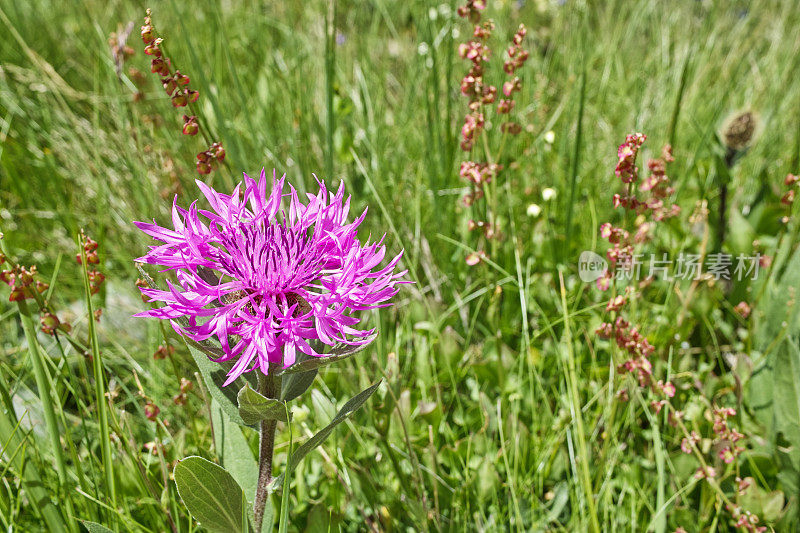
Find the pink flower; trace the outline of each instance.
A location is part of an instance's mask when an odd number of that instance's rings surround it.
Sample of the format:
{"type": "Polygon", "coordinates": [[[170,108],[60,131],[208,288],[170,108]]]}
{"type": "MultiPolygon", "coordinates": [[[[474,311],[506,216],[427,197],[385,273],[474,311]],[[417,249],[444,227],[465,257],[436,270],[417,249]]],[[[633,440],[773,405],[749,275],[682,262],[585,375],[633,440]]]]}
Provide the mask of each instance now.
{"type": "Polygon", "coordinates": [[[187,210],[173,204],[171,229],[139,221],[135,226],[160,242],[138,261],[161,266],[176,272],[178,285],[168,282],[168,290],[141,288],[143,294],[166,305],[135,315],[169,320],[176,331],[196,341],[217,337],[224,353],[216,362],[236,360],[225,384],[229,384],[243,373],[257,369],[267,375],[271,363],[287,367],[295,363],[298,351],[317,357],[323,356],[311,343],[363,345],[374,330],[356,330],[359,320],[355,312],[389,306],[388,300],[396,294],[406,271],[394,272],[403,252],[379,268],[387,252],[382,240],[360,244],[356,233],[367,212],[347,223],[351,199],[345,198],[343,185],[332,195],[320,181],[318,194],[308,194],[304,204],[293,187],[284,193],[284,177],[273,179],[272,192],[267,193],[267,179],[263,170],[258,182],[245,175],[243,193],[238,185],[230,195],[221,194],[197,180],[212,210],[199,209],[195,201],[187,210]],[[288,210],[282,207],[283,198],[288,197],[288,210]]]}

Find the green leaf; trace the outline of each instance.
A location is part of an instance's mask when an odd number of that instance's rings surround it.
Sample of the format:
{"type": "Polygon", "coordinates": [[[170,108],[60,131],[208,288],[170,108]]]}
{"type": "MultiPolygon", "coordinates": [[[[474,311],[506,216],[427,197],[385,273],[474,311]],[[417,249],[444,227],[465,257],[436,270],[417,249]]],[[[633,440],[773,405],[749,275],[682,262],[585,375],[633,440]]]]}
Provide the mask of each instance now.
{"type": "Polygon", "coordinates": [[[222,465],[232,476],[237,482],[244,492],[248,502],[254,502],[258,475],[258,464],[243,434],[240,426],[232,422],[223,412],[218,402],[212,398],[211,403],[211,412],[216,450],[222,465]]]}
{"type": "MultiPolygon", "coordinates": [[[[317,368],[309,371],[289,374],[282,376],[281,393],[280,398],[285,402],[291,401],[305,392],[312,384],[318,372],[317,368]]],[[[298,362],[305,360],[311,356],[301,353],[298,357],[298,362]]]]}
{"type": "Polygon", "coordinates": [[[192,516],[206,529],[213,532],[230,533],[243,531],[243,519],[242,490],[231,475],[220,466],[198,456],[190,456],[178,462],[174,470],[174,478],[181,498],[192,516]]]}
{"type": "Polygon", "coordinates": [[[311,399],[316,415],[316,419],[318,423],[329,423],[336,415],[336,407],[330,398],[329,398],[318,389],[313,389],[311,392],[311,399]]]}
{"type": "Polygon", "coordinates": [[[81,522],[86,529],[87,529],[88,533],[113,533],[112,530],[100,524],[93,522],[89,521],[81,520],[81,522]]]}
{"type": "Polygon", "coordinates": [[[344,360],[365,349],[378,336],[375,334],[368,338],[368,342],[362,345],[354,346],[340,344],[334,347],[323,357],[315,357],[302,353],[298,354],[297,360],[294,365],[278,371],[277,375],[283,376],[281,395],[282,400],[288,402],[303,394],[312,384],[320,368],[344,360]]]}
{"type": "Polygon", "coordinates": [[[342,361],[366,349],[377,337],[377,332],[366,339],[365,344],[357,345],[337,344],[322,357],[306,356],[298,359],[296,363],[284,369],[279,370],[276,375],[286,375],[316,370],[322,367],[342,361]]]}
{"type": "MultiPolygon", "coordinates": [[[[380,380],[361,392],[346,402],[329,424],[298,447],[296,451],[292,454],[290,463],[292,467],[296,467],[302,459],[322,443],[332,433],[336,426],[348,418],[370,398],[381,384],[382,380],[380,380]]],[[[285,474],[285,472],[273,480],[270,485],[273,489],[280,485],[285,474]]]]}
{"type": "MultiPolygon", "coordinates": [[[[789,305],[794,288],[800,285],[800,248],[787,260],[782,276],[767,287],[761,301],[757,302],[756,320],[753,340],[755,348],[767,356],[755,360],[755,367],[747,385],[746,401],[755,418],[764,428],[764,433],[773,444],[777,429],[774,425],[774,403],[782,400],[773,387],[776,376],[783,368],[776,363],[780,352],[785,352],[786,340],[781,340],[782,334],[795,335],[800,334],[800,307],[789,305]],[[763,316],[758,310],[763,311],[763,316]]],[[[771,279],[760,272],[760,283],[767,283],[771,279]]],[[[775,263],[771,268],[780,268],[775,263]]]]}
{"type": "Polygon", "coordinates": [[[283,402],[276,399],[266,397],[251,388],[249,384],[245,384],[240,390],[238,394],[238,411],[243,421],[247,424],[255,424],[265,420],[278,420],[286,422],[286,410],[283,402]]]}
{"type": "Polygon", "coordinates": [[[778,349],[775,359],[775,368],[781,370],[774,373],[774,417],[776,433],[782,433],[789,444],[789,456],[795,472],[800,472],[800,349],[797,338],[786,339],[778,349]]]}
{"type": "Polygon", "coordinates": [[[228,365],[211,361],[206,354],[199,350],[190,343],[186,342],[188,348],[199,369],[205,384],[213,399],[217,401],[224,412],[232,421],[240,425],[248,425],[242,418],[239,413],[237,397],[237,392],[244,384],[245,380],[241,377],[227,386],[222,386],[227,378],[228,365]]]}

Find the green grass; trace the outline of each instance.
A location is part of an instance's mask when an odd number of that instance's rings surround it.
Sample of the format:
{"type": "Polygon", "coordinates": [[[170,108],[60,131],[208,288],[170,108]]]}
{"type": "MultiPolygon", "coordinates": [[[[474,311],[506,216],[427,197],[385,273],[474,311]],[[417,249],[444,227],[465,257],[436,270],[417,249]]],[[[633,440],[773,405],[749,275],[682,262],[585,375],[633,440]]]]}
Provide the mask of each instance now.
{"type": "MultiPolygon", "coordinates": [[[[200,137],[181,136],[181,118],[150,71],[137,32],[147,6],[175,64],[201,93],[196,110],[227,150],[226,164],[205,181],[227,190],[245,173],[276,169],[300,189],[314,188],[313,173],[330,181],[344,180],[357,212],[369,205],[363,236],[386,234],[390,251],[405,250],[404,263],[413,282],[399,293],[394,307],[364,317],[381,334],[369,350],[321,374],[312,387],[337,407],[382,376],[386,382],[364,407],[295,468],[284,493],[273,493],[274,521],[289,530],[556,531],[734,531],[720,494],[735,499],[734,477],[753,477],[754,487],[737,501],[778,531],[793,531],[800,522],[800,414],[792,389],[781,374],[797,343],[797,225],[780,225],[784,175],[800,172],[800,7],[787,1],[492,2],[484,15],[495,19],[494,61],[521,21],[530,28],[515,115],[524,132],[503,142],[503,169],[490,194],[505,238],[485,244],[466,225],[477,213],[461,205],[459,133],[467,103],[457,90],[468,65],[455,52],[472,28],[454,14],[456,3],[390,2],[153,2],[0,2],[0,245],[19,264],[35,264],[52,291],[46,296],[61,319],[73,323],[72,341],[35,333],[37,304],[0,303],[0,519],[6,530],[77,530],[73,516],[123,531],[196,530],[169,477],[175,460],[194,454],[219,462],[208,392],[200,385],[192,357],[169,327],[130,316],[145,308],[136,291],[134,258],[144,254],[149,240],[130,222],[153,219],[167,224],[174,192],[183,206],[198,198],[194,155],[206,147],[200,137]],[[717,129],[730,112],[747,107],[757,110],[764,125],[757,140],[731,171],[727,252],[775,254],[774,271],[750,284],[653,283],[627,312],[655,347],[653,376],[677,383],[673,407],[684,411],[686,428],[710,437],[709,405],[737,407],[736,426],[747,435],[747,451],[730,467],[700,443],[704,458],[720,470],[719,486],[692,478],[699,461],[679,450],[683,433],[650,407],[651,393],[635,388],[628,403],[615,400],[617,390],[634,382],[615,371],[622,354],[594,335],[609,297],[577,279],[577,257],[584,249],[605,250],[597,226],[623,219],[611,206],[617,145],[633,130],[648,134],[644,155],[655,157],[671,141],[677,161],[668,168],[683,214],[659,227],[646,252],[699,253],[702,241],[688,220],[698,202],[706,200],[714,226],[722,168],[717,129]],[[134,56],[124,65],[142,70],[148,79],[139,101],[131,77],[117,78],[106,40],[132,19],[134,56]],[[81,227],[100,244],[101,269],[108,279],[101,293],[87,303],[76,238],[81,227]],[[181,375],[196,382],[185,406],[174,405],[181,375]],[[158,425],[145,419],[143,394],[162,409],[158,425]],[[468,268],[465,255],[483,246],[491,260],[468,268]],[[177,349],[167,361],[151,357],[165,341],[177,349]],[[744,299],[755,309],[747,321],[732,311],[744,299]],[[532,202],[543,207],[539,218],[525,214],[532,202]],[[92,326],[92,306],[104,309],[100,322],[92,326]],[[547,203],[540,193],[549,186],[558,194],[547,203]]],[[[288,452],[330,421],[326,407],[306,393],[290,430],[279,423],[275,471],[284,471],[288,452]]],[[[257,452],[257,433],[246,430],[246,443],[257,452]]],[[[497,154],[501,138],[492,132],[488,148],[497,154]]]]}

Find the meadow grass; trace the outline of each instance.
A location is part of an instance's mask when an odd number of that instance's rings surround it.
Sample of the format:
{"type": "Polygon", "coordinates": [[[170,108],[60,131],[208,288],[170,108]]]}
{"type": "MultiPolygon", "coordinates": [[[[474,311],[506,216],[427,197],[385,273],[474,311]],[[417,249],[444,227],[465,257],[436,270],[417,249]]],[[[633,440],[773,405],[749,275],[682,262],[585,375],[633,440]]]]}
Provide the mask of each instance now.
{"type": "MultiPolygon", "coordinates": [[[[796,226],[779,224],[784,175],[800,171],[800,6],[790,1],[491,2],[483,16],[496,20],[497,57],[521,21],[529,28],[530,59],[518,73],[523,82],[515,113],[524,130],[506,143],[495,199],[504,238],[490,244],[489,260],[469,267],[464,258],[482,242],[466,228],[472,213],[459,202],[467,186],[459,177],[459,132],[467,106],[457,87],[468,66],[455,52],[472,27],[455,15],[456,3],[348,2],[55,2],[0,2],[0,227],[3,253],[21,265],[36,264],[58,316],[73,323],[72,340],[37,333],[36,303],[1,305],[0,519],[9,531],[77,531],[80,518],[122,531],[197,530],[170,478],[174,461],[193,454],[220,462],[220,424],[212,424],[211,402],[183,341],[154,320],[130,318],[147,307],[138,297],[134,259],[145,252],[150,240],[133,226],[132,220],[168,221],[173,193],[184,206],[199,197],[194,163],[203,141],[179,134],[182,122],[150,70],[138,33],[145,7],[150,7],[173,60],[201,92],[198,109],[227,150],[226,164],[205,180],[226,191],[247,174],[274,169],[301,189],[314,187],[313,174],[334,183],[344,179],[357,212],[369,205],[364,233],[385,234],[390,251],[405,250],[403,263],[415,285],[404,286],[393,307],[364,317],[381,334],[368,350],[319,376],[288,427],[279,423],[276,469],[283,472],[288,450],[326,424],[343,402],[382,377],[386,382],[368,404],[300,464],[273,499],[275,528],[281,520],[290,531],[366,530],[449,531],[734,531],[724,498],[732,498],[778,532],[798,528],[800,463],[800,356],[794,294],[799,280],[796,226]],[[719,483],[694,478],[699,461],[717,458],[708,429],[693,455],[680,452],[683,431],[650,405],[651,397],[617,374],[615,349],[595,335],[609,297],[577,278],[577,258],[582,250],[604,251],[597,229],[603,221],[621,221],[610,200],[620,187],[614,172],[616,146],[635,130],[648,134],[645,153],[654,157],[669,142],[677,159],[668,168],[683,215],[660,226],[647,251],[675,254],[709,245],[688,217],[705,200],[713,229],[721,181],[729,182],[728,253],[769,253],[775,270],[751,284],[654,283],[628,313],[655,347],[653,377],[676,382],[675,408],[684,411],[686,430],[709,428],[711,406],[733,406],[748,447],[731,468],[717,460],[719,483]],[[756,110],[763,125],[754,143],[732,169],[723,168],[718,131],[726,115],[743,108],[756,110]],[[74,261],[80,229],[100,243],[100,267],[108,279],[98,295],[90,298],[85,270],[74,261]],[[136,23],[129,42],[136,51],[118,77],[106,39],[130,21],[136,23]],[[181,376],[195,381],[186,406],[173,403],[181,376]],[[148,75],[140,100],[128,66],[148,75]],[[732,310],[743,299],[753,307],[753,317],[744,320],[732,310]],[[162,409],[156,423],[146,419],[145,397],[162,409]],[[734,477],[754,479],[748,494],[738,496],[734,477]],[[152,357],[165,342],[176,349],[166,360],[152,357]],[[621,385],[631,390],[627,403],[615,399],[621,385]],[[544,188],[555,189],[555,199],[542,200],[544,188]],[[531,203],[541,206],[541,216],[528,215],[531,203]],[[92,305],[104,309],[95,324],[92,305]]],[[[235,441],[257,452],[257,434],[246,429],[235,441]]]]}

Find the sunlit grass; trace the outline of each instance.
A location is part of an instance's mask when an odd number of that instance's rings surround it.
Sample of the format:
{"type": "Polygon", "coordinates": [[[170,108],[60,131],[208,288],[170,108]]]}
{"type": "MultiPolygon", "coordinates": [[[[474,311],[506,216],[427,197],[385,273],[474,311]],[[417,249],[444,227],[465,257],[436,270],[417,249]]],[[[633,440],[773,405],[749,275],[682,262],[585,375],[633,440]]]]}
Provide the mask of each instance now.
{"type": "MultiPolygon", "coordinates": [[[[469,268],[463,258],[479,246],[466,224],[473,215],[458,202],[467,186],[459,177],[459,132],[467,106],[457,89],[467,66],[455,52],[472,28],[454,14],[456,5],[375,1],[365,3],[156,3],[151,6],[172,55],[200,92],[199,108],[227,150],[227,164],[208,177],[216,188],[226,191],[242,176],[274,168],[300,186],[314,188],[313,173],[332,182],[345,179],[356,213],[370,206],[364,229],[385,237],[390,251],[405,250],[404,263],[414,284],[403,289],[394,308],[365,318],[381,335],[368,351],[317,378],[313,387],[337,407],[382,375],[387,381],[367,406],[297,467],[288,484],[289,530],[476,530],[591,530],[595,518],[601,530],[733,531],[733,523],[713,487],[692,477],[699,464],[680,450],[682,434],[649,408],[647,397],[614,401],[620,382],[607,345],[594,335],[609,297],[577,279],[577,258],[582,250],[605,250],[597,235],[600,223],[622,217],[611,206],[617,145],[633,130],[647,133],[646,157],[670,141],[677,159],[668,170],[684,215],[664,225],[648,252],[697,252],[701,242],[688,218],[705,199],[714,224],[723,170],[717,133],[726,115],[750,107],[761,115],[761,133],[730,173],[727,252],[773,254],[777,273],[752,285],[656,284],[630,312],[656,348],[653,374],[679,382],[679,406],[701,427],[709,404],[736,406],[750,448],[740,461],[741,477],[751,476],[758,488],[744,498],[779,532],[797,528],[797,438],[796,397],[772,398],[772,389],[787,393],[780,371],[791,366],[797,337],[795,225],[780,242],[784,176],[800,171],[800,9],[792,2],[496,2],[488,7],[500,44],[525,22],[530,53],[516,110],[524,131],[504,148],[510,162],[498,182],[499,219],[505,232],[486,262],[469,268]],[[732,308],[744,299],[754,307],[753,318],[742,321],[732,308]]],[[[119,2],[4,2],[0,8],[0,228],[4,253],[22,265],[36,264],[60,319],[73,323],[72,339],[37,334],[36,305],[1,304],[0,520],[17,530],[77,530],[71,516],[126,531],[192,531],[192,523],[169,477],[175,460],[192,454],[218,461],[221,455],[210,399],[189,353],[171,330],[130,315],[142,310],[134,262],[150,242],[130,222],[153,217],[167,223],[174,193],[182,206],[198,198],[194,154],[206,148],[198,137],[181,136],[182,120],[150,70],[137,32],[146,6],[119,2]],[[87,303],[83,269],[74,260],[80,228],[100,243],[100,267],[108,280],[99,294],[87,303]],[[107,39],[130,21],[136,24],[129,44],[137,51],[117,78],[107,39]],[[158,424],[147,420],[138,385],[162,411],[158,424]],[[196,382],[186,405],[174,404],[181,376],[196,382]],[[167,360],[152,356],[166,342],[177,349],[167,360]],[[130,66],[146,75],[141,100],[130,66]],[[96,306],[104,310],[98,324],[90,319],[96,306]]],[[[308,395],[291,428],[294,448],[324,422],[328,408],[308,395]]],[[[275,448],[281,472],[291,443],[285,427],[275,448]]],[[[246,431],[243,438],[256,453],[257,433],[246,431]]],[[[721,487],[733,494],[733,475],[721,487]]]]}

